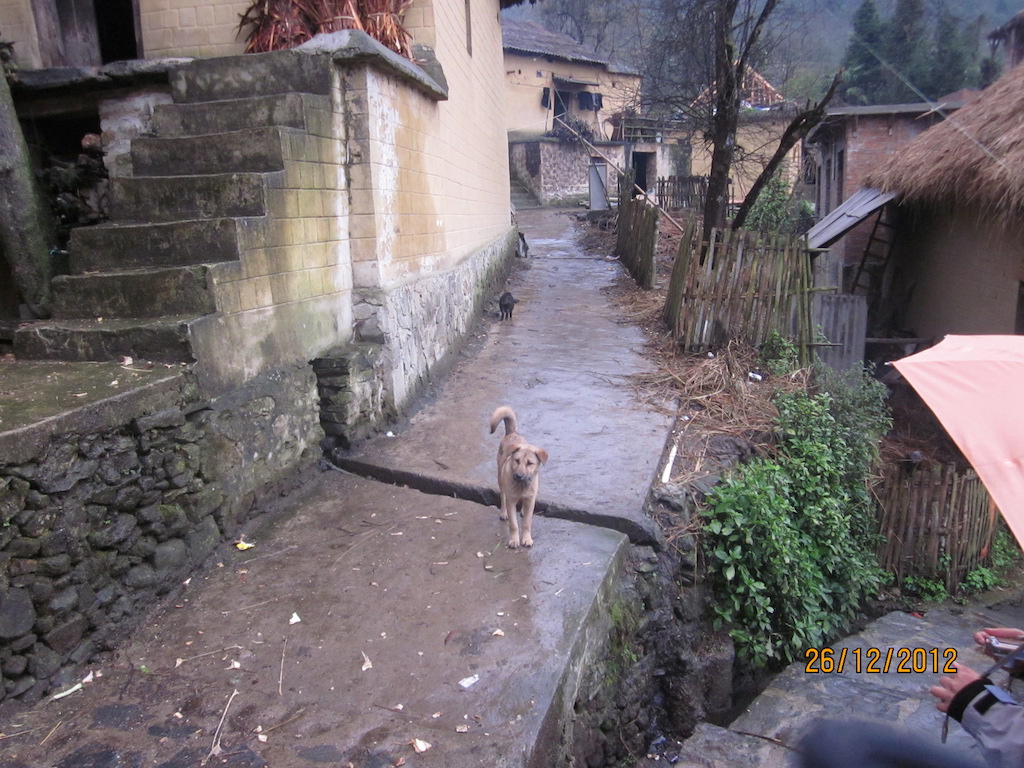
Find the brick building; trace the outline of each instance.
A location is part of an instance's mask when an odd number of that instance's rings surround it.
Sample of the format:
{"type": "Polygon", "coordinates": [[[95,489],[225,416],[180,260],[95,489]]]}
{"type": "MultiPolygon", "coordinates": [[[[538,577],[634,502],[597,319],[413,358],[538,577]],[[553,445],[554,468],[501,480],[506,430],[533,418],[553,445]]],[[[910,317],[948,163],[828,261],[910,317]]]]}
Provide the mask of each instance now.
{"type": "MultiPolygon", "coordinates": [[[[830,108],[823,122],[811,132],[805,141],[805,178],[812,186],[814,204],[818,218],[823,219],[860,188],[866,174],[889,160],[927,129],[943,120],[944,115],[962,106],[971,94],[956,94],[940,101],[941,109],[926,103],[830,108]]],[[[845,268],[859,264],[873,226],[873,220],[868,220],[854,228],[847,236],[832,246],[832,254],[845,268]]]]}
{"type": "Polygon", "coordinates": [[[1013,68],[957,112],[956,119],[934,127],[864,178],[864,185],[895,196],[897,238],[881,285],[880,306],[888,306],[892,323],[919,338],[937,341],[947,334],[1024,334],[1024,183],[1019,172],[1024,160],[1024,68],[1013,68]]]}

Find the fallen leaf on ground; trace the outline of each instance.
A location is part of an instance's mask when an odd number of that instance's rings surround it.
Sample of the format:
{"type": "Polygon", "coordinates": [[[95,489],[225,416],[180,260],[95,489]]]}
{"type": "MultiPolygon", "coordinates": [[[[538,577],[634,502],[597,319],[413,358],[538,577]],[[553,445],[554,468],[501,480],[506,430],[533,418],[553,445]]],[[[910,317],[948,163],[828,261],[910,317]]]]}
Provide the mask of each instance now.
{"type": "Polygon", "coordinates": [[[242,536],[235,544],[236,548],[242,551],[244,551],[254,547],[256,545],[250,542],[246,542],[242,536]]]}
{"type": "Polygon", "coordinates": [[[505,634],[500,628],[495,630],[492,632],[492,636],[500,637],[504,637],[506,635],[505,634]]]}
{"type": "Polygon", "coordinates": [[[301,619],[297,613],[294,612],[289,620],[289,624],[293,624],[300,623],[301,619]]]}
{"type": "Polygon", "coordinates": [[[428,742],[421,739],[415,739],[411,742],[415,751],[420,754],[425,752],[433,746],[428,742]]]}
{"type": "Polygon", "coordinates": [[[461,733],[465,733],[469,732],[469,726],[465,724],[461,724],[455,727],[456,732],[461,733]]]}
{"type": "Polygon", "coordinates": [[[365,652],[361,652],[364,660],[361,669],[365,671],[373,668],[373,664],[365,652]]]}

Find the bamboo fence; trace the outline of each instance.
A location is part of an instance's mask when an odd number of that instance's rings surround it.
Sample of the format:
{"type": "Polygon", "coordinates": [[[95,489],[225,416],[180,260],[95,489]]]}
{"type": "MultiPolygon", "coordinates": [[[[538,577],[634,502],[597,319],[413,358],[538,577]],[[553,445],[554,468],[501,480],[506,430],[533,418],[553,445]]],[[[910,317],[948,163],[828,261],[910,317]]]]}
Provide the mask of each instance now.
{"type": "Polygon", "coordinates": [[[879,506],[879,530],[881,537],[878,554],[881,566],[896,577],[901,586],[908,575],[942,580],[950,594],[955,594],[969,572],[988,562],[997,516],[997,512],[983,484],[972,470],[958,472],[954,465],[938,466],[909,472],[901,466],[893,466],[873,490],[879,506]]]}
{"type": "Polygon", "coordinates": [[[663,316],[679,346],[686,352],[698,352],[724,347],[729,341],[738,340],[755,347],[767,340],[774,331],[798,344],[802,361],[809,361],[813,330],[811,311],[812,282],[810,254],[803,239],[782,235],[768,235],[742,230],[713,230],[709,243],[702,240],[700,228],[694,219],[686,228],[674,263],[663,316]]]}
{"type": "Polygon", "coordinates": [[[656,199],[661,207],[667,209],[677,209],[696,210],[703,209],[706,194],[707,182],[707,176],[670,176],[658,178],[656,184],[656,199]]]}
{"type": "Polygon", "coordinates": [[[656,272],[656,254],[659,232],[658,223],[659,211],[643,197],[635,197],[632,191],[634,182],[632,172],[620,177],[619,188],[619,207],[617,223],[617,237],[615,253],[634,279],[638,286],[644,289],[651,289],[655,286],[656,272]]]}

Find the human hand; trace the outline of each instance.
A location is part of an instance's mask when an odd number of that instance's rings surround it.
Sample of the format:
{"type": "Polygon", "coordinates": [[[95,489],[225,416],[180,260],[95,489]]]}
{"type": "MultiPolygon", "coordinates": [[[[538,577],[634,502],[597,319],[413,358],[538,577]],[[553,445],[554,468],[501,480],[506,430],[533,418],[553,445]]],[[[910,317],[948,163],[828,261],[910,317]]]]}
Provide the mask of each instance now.
{"type": "Polygon", "coordinates": [[[938,685],[929,688],[929,693],[937,699],[936,708],[941,712],[945,713],[953,699],[960,690],[971,683],[982,677],[972,668],[953,663],[956,671],[953,675],[940,677],[938,685]]]}
{"type": "Polygon", "coordinates": [[[973,634],[974,641],[981,646],[985,647],[990,638],[994,638],[1018,644],[1024,641],[1024,630],[1013,628],[998,627],[996,628],[986,628],[973,634]]]}

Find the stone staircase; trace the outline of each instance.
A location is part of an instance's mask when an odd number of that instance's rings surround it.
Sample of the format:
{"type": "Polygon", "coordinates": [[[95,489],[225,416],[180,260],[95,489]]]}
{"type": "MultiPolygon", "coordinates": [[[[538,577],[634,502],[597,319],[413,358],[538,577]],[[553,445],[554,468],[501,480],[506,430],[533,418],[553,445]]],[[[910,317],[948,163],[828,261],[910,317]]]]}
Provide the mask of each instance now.
{"type": "Polygon", "coordinates": [[[511,201],[515,210],[519,210],[534,209],[542,207],[541,205],[533,195],[525,186],[515,179],[511,179],[511,201]]]}
{"type": "Polygon", "coordinates": [[[272,230],[274,214],[268,208],[268,191],[283,184],[289,147],[294,155],[311,128],[311,103],[321,112],[330,111],[328,70],[312,56],[235,57],[194,61],[171,74],[172,104],[158,105],[153,114],[155,138],[136,138],[131,147],[134,176],[112,179],[110,222],[74,230],[69,245],[69,274],[54,277],[52,319],[23,326],[15,332],[14,349],[18,358],[77,361],[116,360],[124,356],[166,363],[194,362],[196,319],[224,311],[224,300],[216,288],[221,280],[241,277],[244,250],[262,245],[258,240],[272,230]]]}

